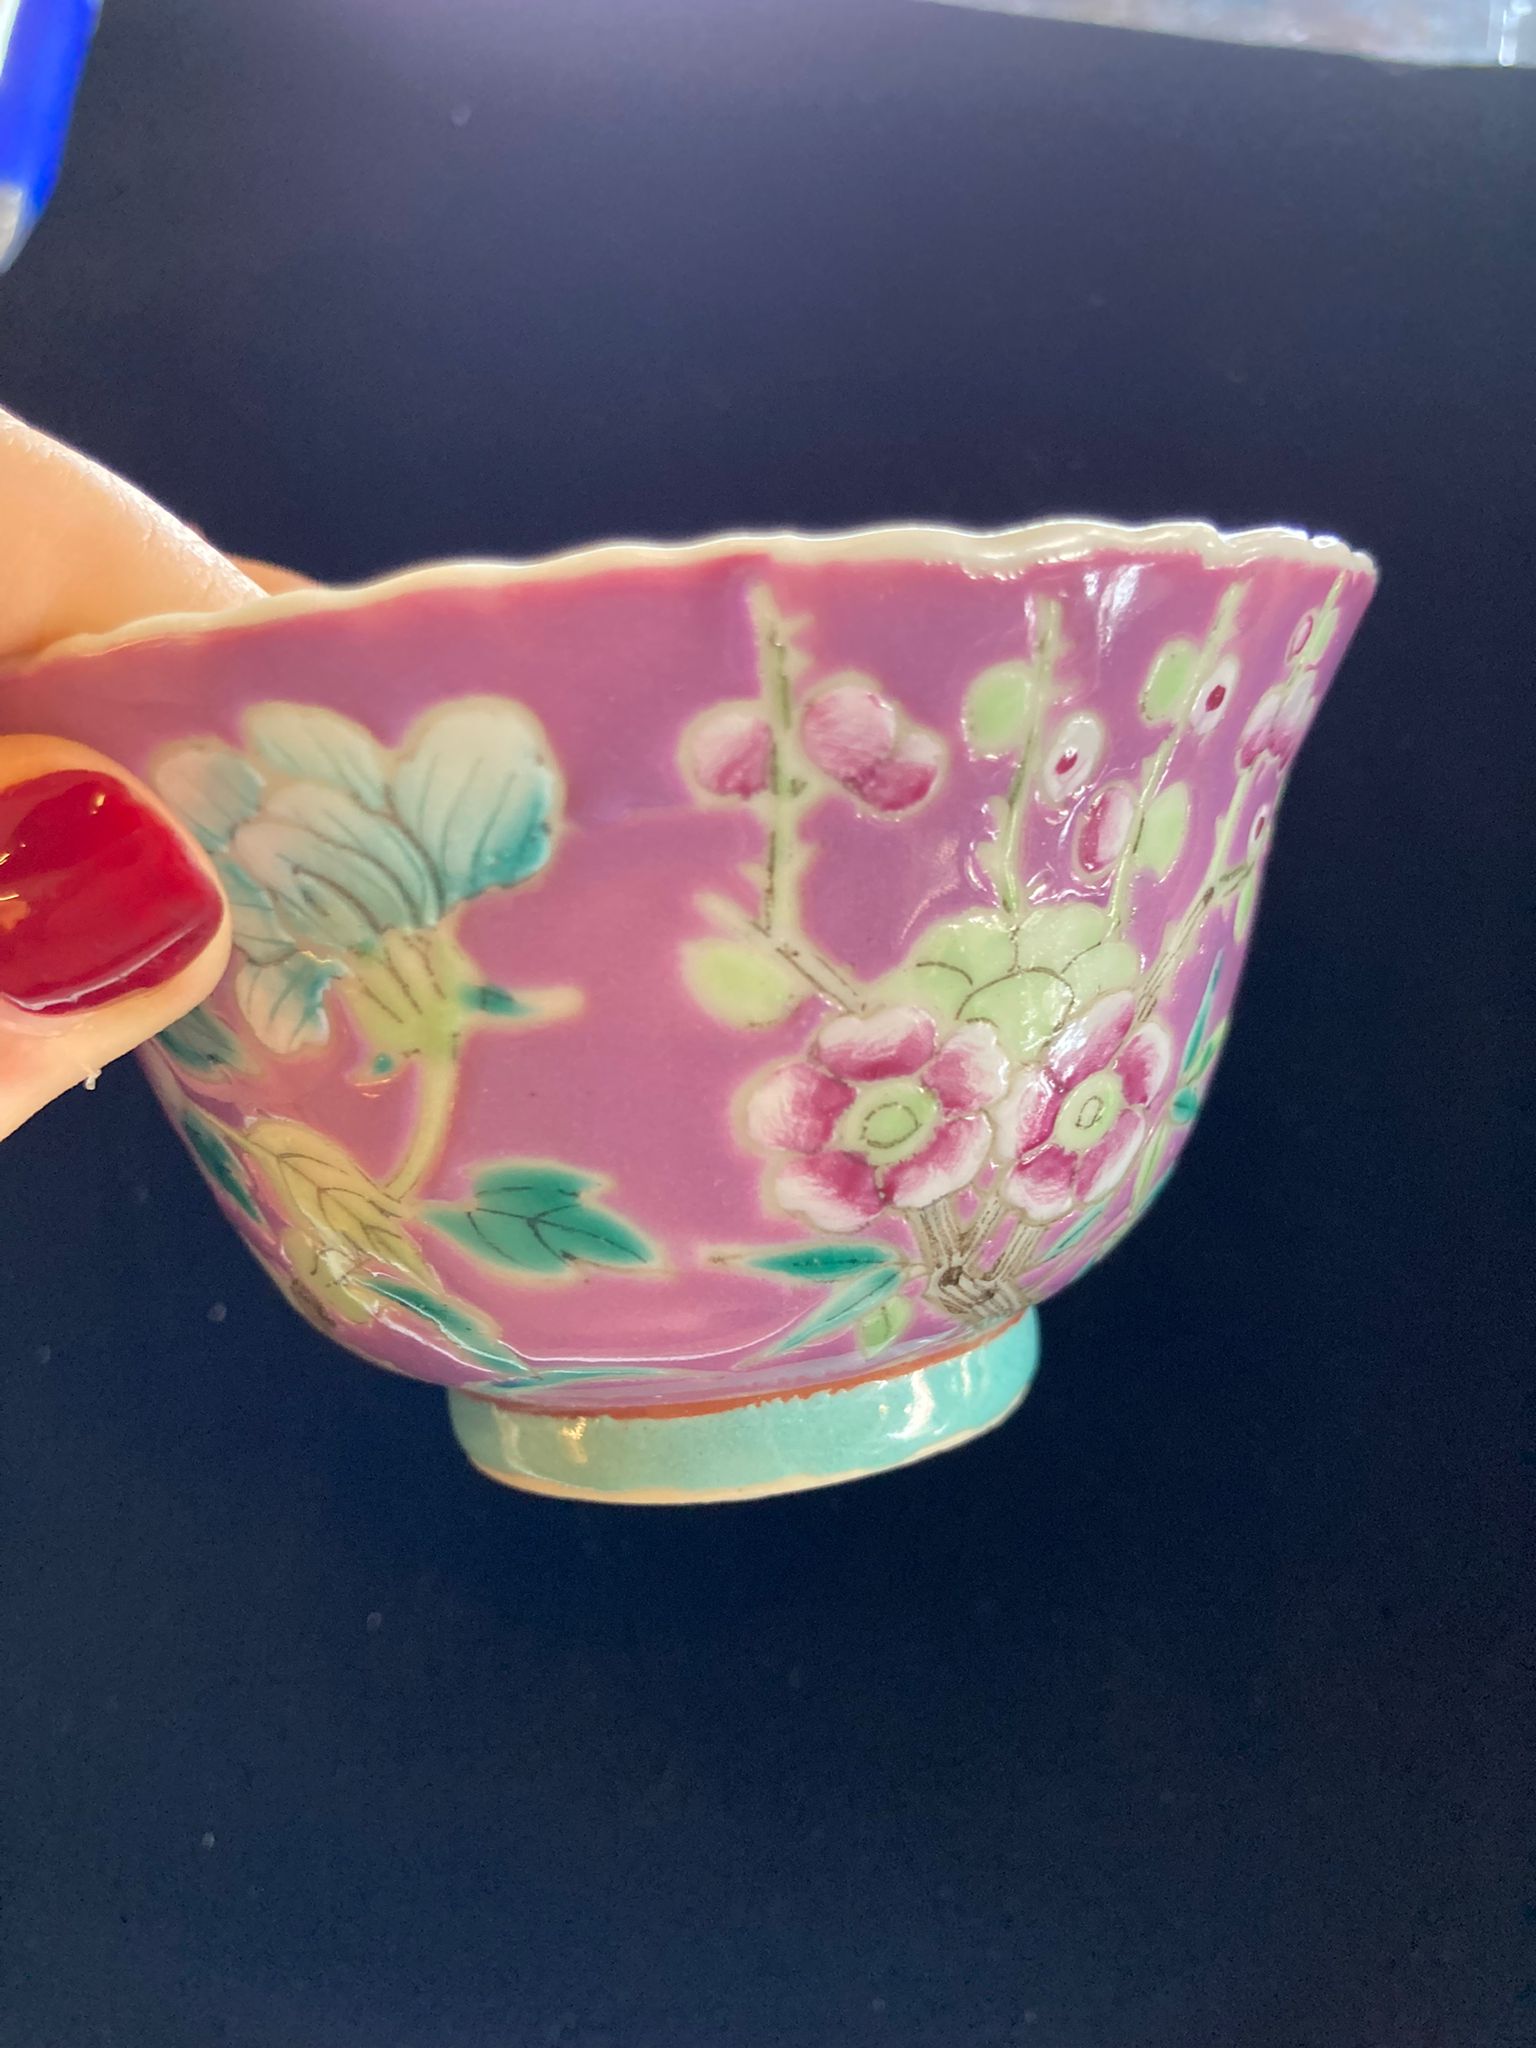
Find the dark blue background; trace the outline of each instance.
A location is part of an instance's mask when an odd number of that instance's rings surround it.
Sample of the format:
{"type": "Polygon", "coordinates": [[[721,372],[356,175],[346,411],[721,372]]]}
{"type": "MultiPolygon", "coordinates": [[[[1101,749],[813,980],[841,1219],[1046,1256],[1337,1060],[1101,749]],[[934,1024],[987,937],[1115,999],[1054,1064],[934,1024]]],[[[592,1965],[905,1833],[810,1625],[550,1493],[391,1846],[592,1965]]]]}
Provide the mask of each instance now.
{"type": "Polygon", "coordinates": [[[140,480],[226,545],[346,578],[433,553],[530,551],[608,535],[929,515],[986,523],[1072,510],[1333,527],[1380,555],[1385,585],[1293,785],[1232,1051],[1175,1188],[1107,1267],[1047,1312],[1047,1368],[1023,1416],[987,1443],[897,1478],[738,1510],[661,1515],[545,1504],[486,1486],[459,1461],[435,1397],[334,1354],[282,1306],[221,1224],[133,1071],[55,1107],[0,1158],[4,2048],[971,2048],[1507,2048],[1535,2037],[1519,1389],[1531,1329],[1520,1134],[1530,1075],[1536,77],[1407,73],[861,0],[115,0],[106,9],[58,202],[0,299],[0,395],[140,480]]]}

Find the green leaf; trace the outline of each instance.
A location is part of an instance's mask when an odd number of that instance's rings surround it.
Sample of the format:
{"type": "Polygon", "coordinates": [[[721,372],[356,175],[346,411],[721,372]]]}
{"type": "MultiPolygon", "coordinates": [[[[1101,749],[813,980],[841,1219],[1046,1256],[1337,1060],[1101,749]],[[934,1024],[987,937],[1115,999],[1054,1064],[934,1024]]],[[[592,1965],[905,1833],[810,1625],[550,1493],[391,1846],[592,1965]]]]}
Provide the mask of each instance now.
{"type": "Polygon", "coordinates": [[[1168,1172],[1161,1169],[1168,1148],[1170,1136],[1168,1124],[1161,1123],[1144,1146],[1133,1184],[1131,1204],[1132,1215],[1139,1215],[1161,1191],[1168,1177],[1168,1172]]]}
{"type": "Polygon", "coordinates": [[[905,1277],[904,1270],[897,1266],[883,1266],[867,1270],[833,1295],[773,1346],[774,1356],[808,1346],[861,1319],[887,1296],[901,1286],[905,1277]]]}
{"type": "Polygon", "coordinates": [[[410,1283],[371,1273],[360,1280],[369,1290],[431,1323],[460,1350],[475,1361],[507,1368],[525,1378],[532,1376],[532,1369],[501,1341],[487,1334],[467,1312],[410,1283]]]}
{"type": "Polygon", "coordinates": [[[261,1221],[261,1213],[237,1156],[217,1126],[198,1112],[190,1110],[182,1117],[182,1130],[199,1163],[210,1180],[253,1220],[261,1221]]]}
{"type": "Polygon", "coordinates": [[[1189,1076],[1202,1049],[1209,1027],[1209,1021],[1224,962],[1224,953],[1218,951],[1211,968],[1207,983],[1195,1016],[1181,1062],[1181,1071],[1185,1076],[1189,1076]]]}
{"type": "Polygon", "coordinates": [[[531,1014],[531,1008],[505,989],[492,985],[482,985],[465,989],[462,994],[464,1008],[496,1017],[513,1018],[531,1014]]]}
{"type": "Polygon", "coordinates": [[[763,941],[710,939],[693,942],[683,948],[683,975],[690,992],[702,1008],[718,1021],[736,1028],[767,1028],[784,1022],[803,1000],[807,990],[792,968],[763,941]]]}
{"type": "Polygon", "coordinates": [[[510,1216],[532,1217],[579,1202],[583,1195],[596,1184],[594,1178],[562,1166],[510,1163],[491,1168],[479,1176],[474,1184],[477,1198],[510,1216]]]}
{"type": "Polygon", "coordinates": [[[1140,704],[1143,720],[1154,726],[1172,724],[1182,716],[1194,694],[1199,675],[1199,650],[1193,642],[1180,638],[1167,642],[1154,659],[1142,689],[1140,704]]]}
{"type": "Polygon", "coordinates": [[[196,1074],[238,1068],[242,1063],[238,1041],[220,1019],[205,1006],[199,1006],[157,1035],[157,1043],[183,1068],[196,1074]]]}
{"type": "Polygon", "coordinates": [[[407,1223],[400,1199],[369,1175],[337,1139],[284,1117],[261,1118],[248,1126],[245,1136],[276,1202],[292,1220],[309,1225],[325,1244],[339,1248],[361,1264],[382,1266],[424,1280],[431,1276],[407,1223]]]}
{"type": "Polygon", "coordinates": [[[1018,753],[1023,748],[1038,715],[1041,686],[1039,673],[1031,663],[1015,660],[998,663],[979,673],[966,689],[963,712],[963,727],[969,751],[975,756],[996,757],[1018,753]]]}
{"type": "Polygon", "coordinates": [[[898,1256],[893,1248],[879,1243],[858,1242],[845,1244],[813,1244],[752,1255],[745,1263],[757,1269],[804,1281],[823,1281],[840,1278],[875,1267],[892,1264],[898,1256]]]}
{"type": "Polygon", "coordinates": [[[1175,1125],[1183,1126],[1193,1122],[1199,1107],[1199,1094],[1193,1087],[1183,1086],[1174,1094],[1170,1107],[1170,1116],[1175,1125]]]}
{"type": "Polygon", "coordinates": [[[473,1391],[487,1392],[536,1386],[543,1388],[586,1382],[661,1376],[674,1369],[667,1366],[626,1365],[619,1374],[611,1364],[534,1367],[486,1330],[468,1312],[410,1284],[376,1275],[358,1276],[353,1283],[404,1308],[436,1326],[458,1350],[477,1363],[504,1368],[501,1378],[476,1382],[473,1391]]]}
{"type": "Polygon", "coordinates": [[[1246,938],[1251,927],[1256,907],[1258,892],[1257,875],[1250,875],[1243,884],[1237,899],[1234,917],[1234,937],[1240,943],[1246,938]]]}
{"type": "Polygon", "coordinates": [[[530,1274],[558,1276],[579,1265],[623,1267],[652,1264],[655,1254],[643,1237],[617,1215],[587,1198],[595,1180],[567,1167],[511,1162],[487,1169],[476,1180],[473,1204],[467,1208],[434,1207],[424,1212],[425,1220],[456,1242],[499,1265],[530,1274]]]}
{"type": "Polygon", "coordinates": [[[1148,806],[1138,835],[1135,856],[1136,868],[1154,873],[1160,879],[1166,879],[1182,849],[1187,832],[1190,815],[1189,791],[1184,783],[1175,783],[1161,790],[1148,806]]]}
{"type": "Polygon", "coordinates": [[[1228,1020],[1224,1019],[1214,1032],[1208,1037],[1192,1064],[1185,1069],[1185,1078],[1192,1084],[1200,1082],[1214,1065],[1227,1036],[1228,1020]]]}
{"type": "Polygon", "coordinates": [[[1104,1212],[1106,1204],[1100,1203],[1091,1208],[1066,1232],[1051,1247],[1047,1256],[1053,1258],[1058,1254],[1073,1247],[1086,1238],[1097,1225],[1104,1212]]]}
{"type": "Polygon", "coordinates": [[[857,1334],[861,1351],[867,1356],[873,1356],[886,1349],[902,1335],[912,1320],[913,1312],[912,1304],[898,1297],[888,1300],[865,1316],[859,1325],[857,1334]]]}
{"type": "Polygon", "coordinates": [[[957,1014],[964,1023],[985,1022],[992,1024],[1005,1054],[1016,1063],[1027,1059],[1049,1040],[1072,1006],[1072,991],[1063,978],[1047,970],[1029,968],[971,992],[961,1004],[957,1014]]]}

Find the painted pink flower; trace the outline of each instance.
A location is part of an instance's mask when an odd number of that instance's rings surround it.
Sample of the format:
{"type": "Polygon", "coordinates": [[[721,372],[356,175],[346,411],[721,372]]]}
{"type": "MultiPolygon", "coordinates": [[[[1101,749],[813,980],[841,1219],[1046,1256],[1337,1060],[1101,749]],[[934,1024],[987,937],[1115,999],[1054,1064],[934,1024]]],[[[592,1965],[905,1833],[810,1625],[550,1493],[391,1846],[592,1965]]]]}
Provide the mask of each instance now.
{"type": "Polygon", "coordinates": [[[1239,766],[1246,768],[1267,756],[1283,769],[1295,755],[1309,726],[1316,707],[1316,670],[1306,669],[1290,680],[1271,687],[1259,700],[1244,727],[1237,755],[1239,766]]]}
{"type": "Polygon", "coordinates": [[[1216,664],[1208,676],[1190,711],[1189,724],[1197,736],[1203,737],[1211,731],[1228,710],[1240,677],[1239,664],[1234,657],[1228,656],[1216,664]]]}
{"type": "Polygon", "coordinates": [[[702,715],[690,727],[685,739],[685,759],[699,786],[711,795],[747,799],[767,789],[773,769],[773,737],[768,723],[754,704],[742,702],[722,705],[702,715]]]}
{"type": "Polygon", "coordinates": [[[860,1229],[887,1208],[920,1209],[966,1186],[983,1166],[992,1142],[986,1112],[1001,1101],[1006,1083],[1007,1064],[991,1024],[968,1024],[942,1037],[933,1016],[913,1006],[895,1006],[864,1016],[837,1017],[823,1025],[806,1057],[779,1067],[761,1082],[745,1105],[748,1136],[765,1150],[793,1155],[774,1175],[777,1201],[821,1231],[840,1234],[860,1229]]]}
{"type": "Polygon", "coordinates": [[[916,726],[904,727],[894,706],[864,678],[851,676],[822,688],[805,706],[800,723],[800,739],[807,757],[821,771],[870,808],[888,815],[908,810],[924,800],[934,787],[944,762],[944,747],[935,734],[916,726]]]}
{"type": "Polygon", "coordinates": [[[1172,1069],[1172,1044],[1165,1026],[1154,1020],[1134,1030],[1136,1001],[1130,991],[1103,995],[1055,1036],[1042,1063],[1018,1072],[1002,1101],[990,1111],[994,1132],[993,1156],[1006,1172],[1006,1198],[1030,1220],[1043,1225],[1105,1198],[1125,1176],[1146,1138],[1148,1109],[1172,1069]]]}
{"type": "Polygon", "coordinates": [[[1077,820],[1073,838],[1074,859],[1081,873],[1091,879],[1100,879],[1112,870],[1126,849],[1137,820],[1137,797],[1128,783],[1110,783],[1094,793],[1082,808],[1077,820]]]}
{"type": "Polygon", "coordinates": [[[1307,648],[1318,622],[1316,612],[1308,612],[1301,617],[1293,631],[1287,650],[1287,660],[1293,661],[1299,658],[1307,648]]]}
{"type": "Polygon", "coordinates": [[[1102,721],[1092,712],[1078,711],[1065,718],[1051,736],[1040,780],[1042,793],[1048,803],[1059,807],[1085,788],[1096,772],[1104,753],[1105,731],[1102,721]]]}

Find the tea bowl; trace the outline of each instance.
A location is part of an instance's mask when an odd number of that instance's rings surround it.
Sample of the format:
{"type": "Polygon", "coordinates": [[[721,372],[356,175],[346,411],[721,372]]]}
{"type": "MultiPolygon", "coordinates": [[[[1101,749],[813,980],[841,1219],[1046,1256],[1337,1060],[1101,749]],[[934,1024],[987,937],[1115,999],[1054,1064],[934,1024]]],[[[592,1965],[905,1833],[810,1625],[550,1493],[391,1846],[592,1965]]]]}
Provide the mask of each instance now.
{"type": "Polygon", "coordinates": [[[84,740],[152,784],[211,855],[233,908],[234,958],[214,997],[145,1051],[150,1080],[237,1232],[302,1313],[364,1359],[446,1388],[460,1443],[487,1474],[544,1493],[635,1503],[725,1500],[818,1485],[908,1463],[988,1430],[1023,1398],[1037,1363],[1037,1305],[1103,1257],[1162,1187],[1196,1119],[1224,1041],[1282,784],[1375,582],[1369,558],[1299,532],[1059,520],[988,534],[920,527],[594,548],[534,564],[454,563],[69,643],[0,680],[0,726],[84,740]]]}

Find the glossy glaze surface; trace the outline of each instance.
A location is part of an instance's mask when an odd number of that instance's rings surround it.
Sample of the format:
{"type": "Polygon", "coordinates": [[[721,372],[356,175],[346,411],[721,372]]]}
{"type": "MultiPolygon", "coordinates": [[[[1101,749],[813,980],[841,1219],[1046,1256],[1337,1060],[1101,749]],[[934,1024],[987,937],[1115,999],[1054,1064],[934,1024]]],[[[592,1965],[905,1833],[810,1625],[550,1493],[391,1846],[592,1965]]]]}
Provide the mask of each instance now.
{"type": "Polygon", "coordinates": [[[1098,529],[1074,522],[1008,536],[715,543],[697,550],[604,550],[532,570],[444,569],[332,598],[275,600],[219,623],[178,622],[70,650],[0,685],[0,717],[85,738],[142,773],[199,833],[234,902],[237,956],[219,993],[148,1054],[156,1086],[242,1236],[306,1314],[385,1367],[557,1413],[695,1410],[904,1370],[989,1337],[1082,1272],[1134,1222],[1177,1158],[1220,1052],[1284,776],[1373,586],[1364,558],[1292,535],[1098,529]]]}

